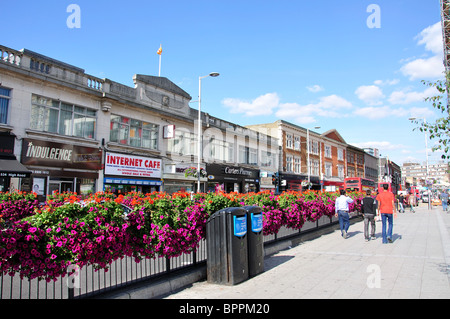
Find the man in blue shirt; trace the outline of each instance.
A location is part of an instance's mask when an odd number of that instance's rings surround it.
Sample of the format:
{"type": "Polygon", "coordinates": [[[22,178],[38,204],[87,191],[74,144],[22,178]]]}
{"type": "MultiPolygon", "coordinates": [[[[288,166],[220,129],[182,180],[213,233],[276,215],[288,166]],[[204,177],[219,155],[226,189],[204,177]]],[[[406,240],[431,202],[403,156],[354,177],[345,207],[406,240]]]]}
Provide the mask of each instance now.
{"type": "Polygon", "coordinates": [[[345,239],[347,238],[347,233],[350,225],[349,216],[349,203],[353,203],[353,199],[349,198],[351,197],[346,196],[346,192],[343,188],[340,191],[340,197],[336,198],[335,205],[335,217],[338,217],[339,219],[340,228],[342,237],[345,239]]]}
{"type": "Polygon", "coordinates": [[[443,191],[445,192],[442,192],[440,198],[441,196],[441,199],[443,211],[447,211],[447,207],[449,196],[447,193],[448,192],[443,191]]]}

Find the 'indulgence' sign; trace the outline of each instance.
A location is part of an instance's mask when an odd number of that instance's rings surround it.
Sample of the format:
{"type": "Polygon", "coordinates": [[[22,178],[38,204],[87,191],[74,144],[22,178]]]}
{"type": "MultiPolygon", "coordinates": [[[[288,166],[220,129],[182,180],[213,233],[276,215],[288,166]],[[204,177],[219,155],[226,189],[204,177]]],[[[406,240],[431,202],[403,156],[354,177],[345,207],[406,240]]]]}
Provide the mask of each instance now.
{"type": "Polygon", "coordinates": [[[24,139],[22,143],[22,153],[21,160],[22,164],[27,165],[45,166],[54,167],[73,168],[97,170],[101,169],[101,163],[102,151],[97,148],[93,148],[68,144],[57,143],[53,142],[30,139],[24,139]]]}

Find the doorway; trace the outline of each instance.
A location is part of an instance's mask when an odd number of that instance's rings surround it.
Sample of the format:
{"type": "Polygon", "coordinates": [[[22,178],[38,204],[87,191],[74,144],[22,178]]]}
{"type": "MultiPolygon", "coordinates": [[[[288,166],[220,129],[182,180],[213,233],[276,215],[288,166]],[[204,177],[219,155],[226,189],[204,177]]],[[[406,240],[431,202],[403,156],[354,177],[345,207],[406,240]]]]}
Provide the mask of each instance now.
{"type": "Polygon", "coordinates": [[[69,192],[73,192],[75,191],[74,188],[73,180],[69,181],[60,181],[50,180],[49,185],[49,194],[53,194],[55,191],[59,193],[69,192]]]}

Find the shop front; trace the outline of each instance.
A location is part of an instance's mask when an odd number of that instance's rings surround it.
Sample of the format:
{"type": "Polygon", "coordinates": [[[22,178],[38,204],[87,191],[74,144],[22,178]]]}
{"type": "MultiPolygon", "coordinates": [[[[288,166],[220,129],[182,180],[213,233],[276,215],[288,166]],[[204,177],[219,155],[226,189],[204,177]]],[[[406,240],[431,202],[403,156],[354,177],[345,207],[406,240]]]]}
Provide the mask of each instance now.
{"type": "Polygon", "coordinates": [[[7,133],[0,133],[0,192],[12,191],[19,188],[19,183],[20,179],[25,178],[30,178],[31,173],[28,169],[18,162],[14,154],[15,140],[15,136],[11,134],[7,133]]]}
{"type": "Polygon", "coordinates": [[[281,184],[280,191],[297,191],[301,192],[301,191],[309,189],[314,190],[321,190],[321,183],[320,179],[316,176],[310,176],[309,178],[310,182],[308,183],[308,175],[289,174],[285,173],[280,173],[280,178],[281,184]]]}
{"type": "Polygon", "coordinates": [[[150,193],[156,191],[160,191],[163,184],[161,180],[162,162],[160,159],[117,153],[107,152],[105,157],[104,174],[104,191],[111,192],[117,194],[124,194],[130,192],[135,192],[150,193]]]}
{"type": "MultiPolygon", "coordinates": [[[[165,164],[163,177],[164,183],[164,191],[169,194],[172,194],[178,192],[185,192],[189,193],[193,192],[197,192],[198,177],[197,176],[197,164],[191,163],[169,163],[165,164]]],[[[201,191],[203,191],[205,182],[207,181],[206,176],[206,172],[205,167],[202,163],[201,167],[200,182],[201,191]]]]}
{"type": "Polygon", "coordinates": [[[83,195],[95,192],[98,178],[98,172],[101,168],[102,149],[89,147],[78,145],[59,143],[41,140],[24,138],[22,142],[22,146],[21,163],[27,167],[31,172],[30,178],[26,179],[22,179],[22,191],[33,191],[38,194],[39,200],[43,201],[47,195],[57,192],[76,192],[83,195]]]}
{"type": "Polygon", "coordinates": [[[260,190],[260,170],[253,169],[219,164],[207,164],[206,166],[208,181],[207,192],[214,192],[223,191],[227,193],[234,192],[240,193],[259,192],[260,190]]]}

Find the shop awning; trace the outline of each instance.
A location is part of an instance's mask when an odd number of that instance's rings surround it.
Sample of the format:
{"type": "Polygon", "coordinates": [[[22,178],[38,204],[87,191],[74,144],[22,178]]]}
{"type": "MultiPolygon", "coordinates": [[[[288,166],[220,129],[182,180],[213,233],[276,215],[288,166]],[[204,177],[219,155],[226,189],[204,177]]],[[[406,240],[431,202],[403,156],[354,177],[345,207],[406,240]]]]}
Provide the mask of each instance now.
{"type": "Polygon", "coordinates": [[[29,178],[31,175],[31,171],[28,170],[25,166],[20,163],[15,159],[0,159],[0,177],[24,178],[29,178]]]}

